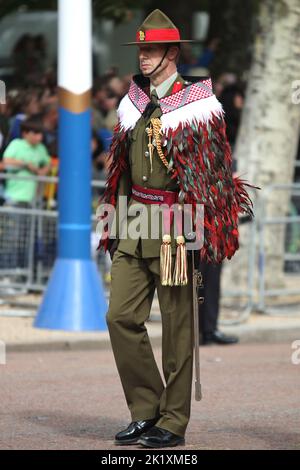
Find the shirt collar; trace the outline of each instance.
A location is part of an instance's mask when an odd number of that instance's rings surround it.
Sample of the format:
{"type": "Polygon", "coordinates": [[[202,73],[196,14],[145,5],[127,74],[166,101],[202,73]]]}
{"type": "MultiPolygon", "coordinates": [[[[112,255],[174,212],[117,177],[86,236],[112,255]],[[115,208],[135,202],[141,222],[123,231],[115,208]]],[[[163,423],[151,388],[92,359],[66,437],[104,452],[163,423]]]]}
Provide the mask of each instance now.
{"type": "Polygon", "coordinates": [[[155,87],[154,85],[150,83],[150,94],[155,88],[158,98],[162,98],[166,93],[174,81],[175,81],[178,74],[177,69],[174,73],[159,85],[155,87]]]}

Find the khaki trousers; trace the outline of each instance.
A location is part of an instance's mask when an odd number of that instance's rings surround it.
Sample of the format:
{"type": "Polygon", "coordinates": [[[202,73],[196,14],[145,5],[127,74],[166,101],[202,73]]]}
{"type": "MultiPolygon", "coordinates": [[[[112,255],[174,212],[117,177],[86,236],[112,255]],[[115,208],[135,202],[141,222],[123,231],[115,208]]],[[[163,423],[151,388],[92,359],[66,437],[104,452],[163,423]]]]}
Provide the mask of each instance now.
{"type": "MultiPolygon", "coordinates": [[[[116,365],[119,373],[127,404],[131,414],[132,421],[148,419],[158,417],[157,426],[184,437],[190,415],[193,368],[192,266],[189,259],[188,273],[189,279],[188,286],[162,286],[160,282],[160,273],[159,258],[144,258],[140,256],[141,251],[139,242],[135,256],[124,253],[117,249],[114,255],[111,272],[111,288],[109,306],[106,318],[116,365]],[[155,360],[145,324],[149,316],[155,289],[157,289],[162,321],[162,365],[165,382],[164,384],[155,360]]],[[[173,269],[175,256],[172,256],[172,269],[173,269]]]]}

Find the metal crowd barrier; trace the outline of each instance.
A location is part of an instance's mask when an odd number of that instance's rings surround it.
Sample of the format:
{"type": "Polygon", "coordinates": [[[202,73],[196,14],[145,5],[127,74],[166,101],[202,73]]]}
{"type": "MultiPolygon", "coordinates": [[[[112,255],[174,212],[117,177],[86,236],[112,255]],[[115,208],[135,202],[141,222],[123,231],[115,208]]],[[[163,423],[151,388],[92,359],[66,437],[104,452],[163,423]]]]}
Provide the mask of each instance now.
{"type": "MultiPolygon", "coordinates": [[[[266,254],[265,237],[266,227],[270,226],[275,227],[279,225],[284,225],[286,229],[291,224],[299,224],[298,226],[300,229],[300,215],[289,215],[281,217],[268,217],[266,213],[266,205],[269,201],[271,194],[275,191],[289,191],[291,196],[295,196],[300,197],[300,183],[292,184],[276,184],[270,185],[264,189],[260,197],[259,207],[260,207],[257,230],[259,258],[258,267],[258,302],[255,308],[262,313],[272,315],[293,314],[300,315],[300,270],[289,274],[285,272],[285,276],[299,277],[296,288],[266,289],[266,254]],[[294,308],[284,305],[279,307],[267,305],[266,299],[273,297],[286,297],[299,296],[299,302],[296,302],[294,308]]],[[[299,249],[298,253],[285,253],[284,259],[285,263],[297,262],[300,269],[300,237],[298,241],[299,249]]]]}
{"type": "MultiPolygon", "coordinates": [[[[228,290],[222,289],[221,294],[221,299],[223,306],[226,306],[227,310],[230,309],[239,313],[233,318],[228,318],[219,320],[219,325],[235,325],[246,322],[251,314],[255,309],[255,282],[256,260],[256,243],[257,223],[257,219],[255,198],[253,196],[254,207],[253,212],[254,210],[255,217],[245,225],[246,230],[243,230],[243,236],[240,240],[246,247],[246,259],[244,268],[246,273],[246,284],[244,289],[238,288],[234,290],[228,290]],[[224,305],[224,300],[228,298],[236,302],[224,305]],[[240,298],[239,302],[236,301],[240,298]]],[[[239,252],[234,256],[239,256],[239,252]]]]}
{"type": "MultiPolygon", "coordinates": [[[[24,300],[25,295],[43,292],[45,288],[56,257],[58,211],[52,202],[45,198],[45,188],[47,184],[52,186],[50,193],[53,197],[53,185],[57,185],[59,178],[50,176],[21,176],[13,175],[14,179],[37,181],[38,185],[36,196],[30,204],[16,204],[5,202],[2,191],[2,204],[0,204],[0,305],[15,307],[13,311],[0,309],[0,315],[15,313],[19,316],[26,316],[29,309],[36,310],[37,305],[31,301],[24,300]]],[[[92,180],[92,187],[93,202],[98,203],[99,195],[105,184],[104,180],[92,180]]],[[[99,253],[92,253],[96,257],[99,269],[103,270],[103,255],[99,253]]],[[[0,173],[0,183],[12,177],[9,173],[0,173]]],[[[94,228],[97,222],[94,207],[92,213],[92,223],[94,228]]]]}
{"type": "MultiPolygon", "coordinates": [[[[229,325],[241,323],[247,320],[252,312],[255,311],[268,315],[277,316],[287,315],[292,316],[300,314],[300,215],[287,215],[283,217],[273,217],[267,216],[266,210],[266,206],[270,199],[273,191],[288,191],[292,202],[292,196],[300,197],[300,183],[294,183],[292,184],[275,184],[264,187],[260,192],[256,194],[254,201],[254,209],[255,217],[252,221],[250,227],[250,231],[247,237],[249,243],[247,255],[247,288],[244,293],[240,290],[233,292],[226,292],[222,293],[222,298],[231,297],[247,297],[247,302],[237,319],[220,321],[220,324],[229,325]],[[284,241],[285,245],[283,275],[284,280],[296,279],[297,288],[268,289],[266,286],[266,265],[267,259],[265,237],[267,226],[284,225],[285,229],[284,241]],[[291,224],[297,224],[298,229],[296,233],[298,250],[296,253],[291,253],[286,250],[286,243],[290,233],[288,229],[291,224]],[[289,302],[285,300],[280,303],[280,297],[288,297],[289,299],[299,297],[294,306],[289,306],[289,302]],[[267,300],[278,297],[277,301],[277,305],[270,305],[267,300]],[[291,266],[292,263],[295,267],[293,272],[287,272],[287,266],[291,266]]],[[[247,240],[243,239],[243,244],[247,240]]]]}

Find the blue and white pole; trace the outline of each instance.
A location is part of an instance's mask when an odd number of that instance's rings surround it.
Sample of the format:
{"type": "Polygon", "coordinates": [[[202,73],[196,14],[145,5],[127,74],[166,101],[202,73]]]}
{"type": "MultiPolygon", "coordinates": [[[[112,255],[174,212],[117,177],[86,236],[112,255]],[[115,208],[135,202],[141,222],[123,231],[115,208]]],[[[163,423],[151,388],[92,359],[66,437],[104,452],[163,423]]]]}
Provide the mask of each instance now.
{"type": "Polygon", "coordinates": [[[105,318],[107,306],[101,280],[95,263],[91,257],[91,213],[92,209],[91,192],[91,122],[90,101],[92,82],[92,62],[91,0],[59,0],[59,71],[58,75],[60,106],[59,129],[59,189],[58,193],[59,213],[58,236],[58,256],[42,303],[34,323],[34,327],[77,331],[107,329],[105,318]]]}

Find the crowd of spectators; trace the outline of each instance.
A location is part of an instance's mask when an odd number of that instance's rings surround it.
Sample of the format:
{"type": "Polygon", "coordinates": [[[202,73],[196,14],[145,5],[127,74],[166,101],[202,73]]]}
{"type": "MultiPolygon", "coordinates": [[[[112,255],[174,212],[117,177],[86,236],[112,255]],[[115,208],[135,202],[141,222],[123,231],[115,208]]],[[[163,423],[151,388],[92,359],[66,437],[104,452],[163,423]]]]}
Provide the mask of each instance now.
{"type": "MultiPolygon", "coordinates": [[[[58,89],[54,73],[48,71],[36,82],[32,82],[28,85],[24,85],[24,80],[20,86],[7,87],[6,103],[0,106],[0,172],[5,172],[12,176],[17,174],[28,175],[45,174],[56,175],[59,170],[58,141],[58,89]],[[47,171],[40,172],[47,162],[47,171]]],[[[127,92],[131,77],[119,77],[114,69],[106,74],[95,79],[92,92],[92,107],[91,116],[92,124],[91,153],[93,172],[93,179],[105,179],[105,173],[107,166],[107,155],[113,131],[117,121],[117,108],[120,101],[127,92]]],[[[20,192],[13,193],[6,188],[11,184],[9,180],[1,181],[1,195],[2,203],[15,196],[14,202],[25,202],[20,197],[20,192]]],[[[15,185],[25,185],[24,181],[14,180],[15,185]]]]}

